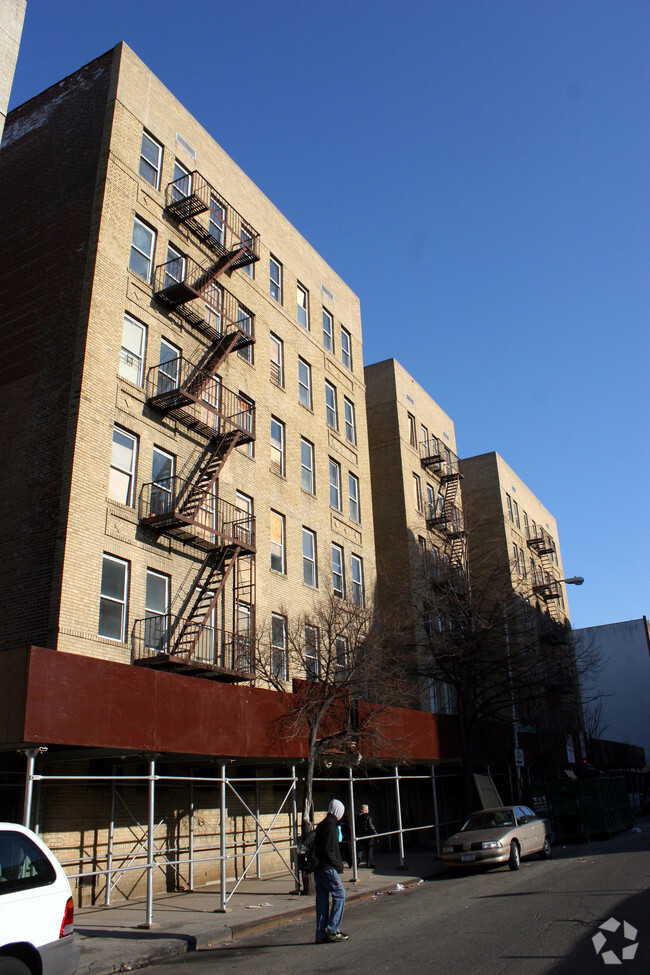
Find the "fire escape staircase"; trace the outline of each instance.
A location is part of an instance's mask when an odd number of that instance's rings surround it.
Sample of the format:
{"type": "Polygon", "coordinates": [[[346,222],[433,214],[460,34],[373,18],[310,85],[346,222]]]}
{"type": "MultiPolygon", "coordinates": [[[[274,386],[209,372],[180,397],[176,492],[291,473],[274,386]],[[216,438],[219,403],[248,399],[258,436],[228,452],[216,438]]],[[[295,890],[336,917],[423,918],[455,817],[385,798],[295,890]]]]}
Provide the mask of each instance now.
{"type": "Polygon", "coordinates": [[[460,569],[465,565],[466,543],[466,532],[462,510],[460,484],[462,476],[458,466],[458,458],[435,437],[420,445],[421,464],[426,471],[438,479],[440,487],[439,497],[436,506],[431,506],[427,513],[427,529],[439,531],[447,538],[449,545],[449,561],[451,566],[460,569]]]}

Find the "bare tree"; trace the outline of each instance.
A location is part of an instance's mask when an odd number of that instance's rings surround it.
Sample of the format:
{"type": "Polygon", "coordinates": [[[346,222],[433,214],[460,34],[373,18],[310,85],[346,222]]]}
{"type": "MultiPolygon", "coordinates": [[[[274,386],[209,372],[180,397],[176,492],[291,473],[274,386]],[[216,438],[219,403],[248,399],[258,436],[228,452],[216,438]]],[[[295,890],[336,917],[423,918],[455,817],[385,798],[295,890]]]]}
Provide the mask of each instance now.
{"type": "Polygon", "coordinates": [[[342,758],[358,762],[364,757],[383,754],[397,755],[400,742],[387,740],[382,729],[382,715],[387,708],[404,704],[407,698],[408,678],[396,649],[396,626],[373,607],[364,606],[361,600],[345,599],[330,591],[316,599],[310,611],[295,620],[279,613],[271,620],[267,638],[260,641],[259,673],[269,685],[288,696],[288,707],[278,732],[286,739],[307,741],[307,763],[302,818],[302,837],[314,828],[313,782],[315,774],[321,763],[342,758]]]}

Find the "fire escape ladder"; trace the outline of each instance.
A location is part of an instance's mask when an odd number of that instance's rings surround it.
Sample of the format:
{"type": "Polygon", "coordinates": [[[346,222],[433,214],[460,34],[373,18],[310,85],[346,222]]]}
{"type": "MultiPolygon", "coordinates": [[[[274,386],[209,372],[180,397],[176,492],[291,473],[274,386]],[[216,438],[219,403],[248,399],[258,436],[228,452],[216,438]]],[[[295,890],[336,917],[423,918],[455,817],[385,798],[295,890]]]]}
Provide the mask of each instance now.
{"type": "Polygon", "coordinates": [[[212,557],[205,560],[198,575],[195,590],[196,594],[187,617],[181,621],[179,632],[171,641],[171,654],[192,657],[206,627],[210,625],[213,610],[217,603],[241,550],[235,546],[221,549],[216,557],[212,557]]]}
{"type": "Polygon", "coordinates": [[[213,374],[220,368],[223,363],[231,353],[253,343],[254,339],[251,336],[250,341],[242,342],[242,333],[237,327],[224,332],[220,339],[212,344],[205,354],[197,364],[200,369],[209,374],[213,374]]]}
{"type": "Polygon", "coordinates": [[[237,443],[241,435],[239,430],[232,430],[216,438],[216,444],[207,446],[200,461],[194,478],[188,481],[185,487],[184,495],[179,498],[178,509],[179,513],[193,522],[209,497],[222,469],[237,443]]]}

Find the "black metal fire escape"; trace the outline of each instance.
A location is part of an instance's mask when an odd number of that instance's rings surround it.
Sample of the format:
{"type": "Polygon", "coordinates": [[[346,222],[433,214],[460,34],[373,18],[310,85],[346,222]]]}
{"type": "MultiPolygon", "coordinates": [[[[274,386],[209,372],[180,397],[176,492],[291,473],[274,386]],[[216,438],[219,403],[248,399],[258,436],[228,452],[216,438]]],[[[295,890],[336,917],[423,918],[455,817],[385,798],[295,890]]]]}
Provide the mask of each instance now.
{"type": "Polygon", "coordinates": [[[441,533],[447,542],[450,567],[460,571],[465,567],[467,534],[465,527],[462,507],[460,482],[462,477],[459,468],[457,456],[437,438],[433,437],[420,445],[421,466],[438,481],[439,491],[436,503],[427,510],[427,528],[441,533]]]}
{"type": "Polygon", "coordinates": [[[257,259],[257,235],[197,172],[169,186],[167,212],[186,225],[215,258],[204,267],[187,256],[179,256],[155,269],[154,293],[156,300],[200,332],[211,343],[195,362],[180,355],[148,369],[145,398],[149,407],[206,439],[205,444],[188,475],[174,475],[143,485],[139,502],[139,521],[149,531],[203,551],[201,566],[180,595],[180,610],[173,615],[143,620],[140,625],[138,662],[224,680],[251,680],[254,670],[255,526],[252,514],[219,497],[219,477],[233,450],[255,439],[254,407],[245,397],[226,388],[217,371],[229,355],[254,344],[253,319],[247,310],[217,279],[257,259]],[[214,624],[220,613],[223,625],[227,583],[232,594],[232,632],[214,624]],[[204,226],[197,217],[208,210],[211,220],[204,226]]]}

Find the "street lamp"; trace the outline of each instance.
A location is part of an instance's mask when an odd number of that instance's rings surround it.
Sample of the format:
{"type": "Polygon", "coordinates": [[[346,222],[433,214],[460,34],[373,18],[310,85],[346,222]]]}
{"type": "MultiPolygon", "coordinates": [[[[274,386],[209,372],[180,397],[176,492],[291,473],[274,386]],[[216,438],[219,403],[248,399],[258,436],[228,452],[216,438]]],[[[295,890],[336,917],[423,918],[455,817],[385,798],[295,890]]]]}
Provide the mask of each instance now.
{"type": "Polygon", "coordinates": [[[561,579],[557,581],[565,584],[571,584],[579,586],[584,583],[584,578],[580,576],[576,576],[565,579],[561,579]]]}

